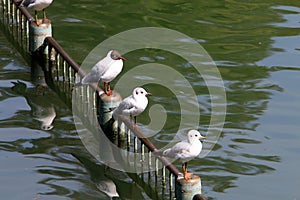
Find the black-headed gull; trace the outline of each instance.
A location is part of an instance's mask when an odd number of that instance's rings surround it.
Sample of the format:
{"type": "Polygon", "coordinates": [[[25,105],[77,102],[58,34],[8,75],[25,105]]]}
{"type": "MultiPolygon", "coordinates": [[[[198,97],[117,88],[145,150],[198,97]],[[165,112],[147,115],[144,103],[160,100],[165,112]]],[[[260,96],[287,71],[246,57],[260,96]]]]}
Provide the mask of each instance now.
{"type": "Polygon", "coordinates": [[[120,55],[118,51],[114,50],[110,50],[107,54],[107,56],[94,65],[91,70],[87,75],[85,75],[81,81],[81,84],[87,84],[97,82],[103,82],[104,84],[104,90],[106,94],[106,95],[111,96],[112,92],[110,88],[110,82],[118,76],[118,74],[122,71],[123,65],[123,61],[126,59],[120,55]],[[106,89],[106,85],[107,83],[107,87],[106,89]]]}
{"type": "Polygon", "coordinates": [[[132,95],[124,99],[114,111],[114,115],[117,114],[129,115],[130,117],[134,117],[134,123],[136,126],[137,119],[136,121],[136,116],[143,112],[147,106],[148,104],[148,96],[151,96],[151,93],[149,93],[144,89],[140,87],[138,87],[133,90],[132,95]]]}
{"type": "Polygon", "coordinates": [[[182,162],[182,168],[184,176],[184,179],[187,180],[191,178],[192,177],[192,173],[188,173],[187,170],[187,162],[193,159],[199,155],[202,149],[202,144],[200,140],[201,139],[205,139],[205,137],[200,134],[201,133],[196,130],[190,130],[188,133],[187,137],[188,139],[184,141],[177,143],[171,148],[164,150],[162,155],[167,157],[174,158],[182,162]]]}
{"type": "Polygon", "coordinates": [[[46,20],[47,20],[46,16],[45,9],[46,8],[51,4],[53,0],[23,0],[20,5],[21,6],[23,6],[34,9],[35,11],[35,19],[38,26],[39,24],[37,15],[37,11],[43,11],[43,19],[42,23],[46,20]]]}

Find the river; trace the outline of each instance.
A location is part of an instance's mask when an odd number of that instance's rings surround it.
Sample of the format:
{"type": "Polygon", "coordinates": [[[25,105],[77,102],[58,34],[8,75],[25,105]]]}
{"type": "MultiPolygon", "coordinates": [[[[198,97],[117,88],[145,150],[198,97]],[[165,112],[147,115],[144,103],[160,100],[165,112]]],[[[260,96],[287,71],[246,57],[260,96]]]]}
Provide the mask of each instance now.
{"type": "MultiPolygon", "coordinates": [[[[104,40],[123,31],[144,27],[162,27],[174,30],[184,34],[197,41],[207,52],[215,63],[224,83],[226,94],[226,117],[220,137],[211,151],[204,157],[195,159],[189,162],[189,170],[201,176],[203,194],[209,199],[244,199],[286,199],[295,200],[300,199],[300,174],[298,169],[300,164],[300,116],[300,91],[299,87],[300,73],[300,3],[296,1],[291,2],[276,0],[266,2],[256,1],[224,1],[214,0],[202,2],[165,1],[122,1],[68,0],[56,1],[47,10],[47,16],[51,19],[54,37],[61,45],[80,65],[92,49],[104,40]]],[[[55,113],[52,130],[41,130],[41,122],[35,118],[30,105],[38,93],[30,77],[30,68],[17,51],[7,40],[4,34],[0,32],[0,189],[1,199],[108,199],[106,195],[98,190],[95,184],[99,165],[91,163],[87,166],[80,163],[78,159],[90,157],[81,141],[74,126],[72,111],[59,97],[50,90],[44,91],[45,97],[35,103],[55,113]],[[26,83],[27,90],[17,89],[12,82],[26,83]]],[[[211,117],[211,100],[204,79],[192,69],[187,61],[169,52],[157,49],[142,49],[123,55],[127,58],[123,72],[126,73],[136,66],[143,64],[159,63],[170,66],[184,76],[196,91],[201,115],[198,129],[205,134],[209,134],[208,129],[211,117]]],[[[150,106],[157,104],[163,106],[167,114],[167,120],[163,130],[150,139],[159,147],[167,144],[179,130],[177,125],[182,114],[178,102],[171,91],[160,85],[150,84],[144,86],[154,95],[149,98],[150,106]]],[[[121,199],[138,199],[147,198],[140,187],[125,181],[124,186],[117,189],[121,199]]],[[[141,125],[149,123],[148,109],[138,118],[141,125]]],[[[111,83],[113,87],[118,80],[111,83]]],[[[180,168],[180,163],[174,162],[180,168]]],[[[189,115],[195,114],[190,110],[189,115]]]]}

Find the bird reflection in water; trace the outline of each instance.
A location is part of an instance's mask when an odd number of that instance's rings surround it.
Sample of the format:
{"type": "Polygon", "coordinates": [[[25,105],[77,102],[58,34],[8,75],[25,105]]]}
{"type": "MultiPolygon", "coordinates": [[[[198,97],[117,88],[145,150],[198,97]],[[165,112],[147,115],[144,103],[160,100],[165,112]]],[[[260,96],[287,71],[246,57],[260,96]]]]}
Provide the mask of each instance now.
{"type": "Polygon", "coordinates": [[[56,114],[53,103],[49,101],[51,93],[50,93],[48,88],[44,86],[40,85],[34,88],[28,88],[26,84],[20,81],[16,81],[18,82],[11,82],[15,85],[11,89],[17,94],[24,97],[26,100],[31,109],[31,114],[33,119],[37,120],[40,124],[40,128],[43,130],[50,130],[54,127],[53,126],[52,124],[56,116],[56,114]]]}

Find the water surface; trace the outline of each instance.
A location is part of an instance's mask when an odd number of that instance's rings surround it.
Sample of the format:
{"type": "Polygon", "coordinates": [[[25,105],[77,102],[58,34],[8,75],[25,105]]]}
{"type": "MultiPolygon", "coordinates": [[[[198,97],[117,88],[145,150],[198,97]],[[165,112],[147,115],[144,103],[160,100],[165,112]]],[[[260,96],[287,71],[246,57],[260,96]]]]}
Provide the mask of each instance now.
{"type": "MultiPolygon", "coordinates": [[[[165,27],[179,31],[197,40],[209,53],[217,65],[225,84],[227,96],[227,114],[224,128],[217,144],[207,157],[189,162],[190,170],[201,176],[204,195],[210,199],[300,199],[299,187],[300,183],[299,165],[300,141],[299,129],[300,93],[298,85],[299,80],[300,4],[283,1],[255,2],[241,1],[210,1],[201,3],[174,1],[133,1],[101,2],[88,0],[82,1],[66,1],[55,1],[48,11],[48,15],[53,24],[54,36],[76,61],[81,63],[87,54],[99,43],[112,35],[129,29],[150,26],[165,27]]],[[[0,31],[0,102],[0,185],[0,193],[7,199],[32,199],[36,198],[47,199],[106,199],[107,197],[97,189],[96,171],[104,169],[95,164],[83,165],[77,159],[90,158],[76,132],[72,119],[72,111],[51,91],[45,90],[46,99],[52,99],[42,107],[53,108],[57,114],[52,124],[54,128],[48,131],[41,129],[41,123],[34,118],[28,99],[34,99],[39,92],[30,79],[30,69],[0,31]],[[19,80],[26,84],[27,91],[13,89],[13,83],[19,80]]],[[[136,65],[157,62],[171,66],[186,76],[195,90],[199,92],[198,97],[201,111],[200,130],[205,133],[209,124],[211,107],[208,91],[203,80],[189,66],[186,61],[168,52],[157,50],[138,50],[125,55],[128,61],[124,73],[136,65]]],[[[149,85],[145,86],[155,95],[150,100],[150,104],[161,104],[168,112],[168,121],[161,133],[150,139],[157,145],[164,145],[178,130],[176,124],[181,116],[178,104],[172,93],[161,86],[149,85]]],[[[127,177],[118,190],[122,199],[136,199],[147,198],[142,191],[133,185],[127,177]],[[129,189],[136,191],[136,196],[128,193],[129,189]]],[[[147,111],[138,119],[141,124],[148,123],[147,111]]]]}

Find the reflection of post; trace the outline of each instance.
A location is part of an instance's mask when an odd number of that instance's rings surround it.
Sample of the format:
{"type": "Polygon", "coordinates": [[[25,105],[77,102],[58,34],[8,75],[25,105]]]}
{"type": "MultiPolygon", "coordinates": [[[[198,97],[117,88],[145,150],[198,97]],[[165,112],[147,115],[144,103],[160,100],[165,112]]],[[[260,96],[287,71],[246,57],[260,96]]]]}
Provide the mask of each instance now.
{"type": "MultiPolygon", "coordinates": [[[[118,121],[113,119],[113,109],[118,106],[122,99],[119,93],[113,91],[112,95],[108,96],[105,94],[100,95],[99,99],[98,108],[99,117],[98,120],[102,130],[106,136],[111,142],[117,146],[122,147],[122,143],[119,142],[121,135],[119,131],[118,133],[118,121]]],[[[114,154],[114,149],[113,151],[112,145],[100,139],[99,143],[100,141],[99,147],[102,155],[101,159],[104,160],[111,162],[111,163],[116,162],[121,162],[118,154],[114,154]]]]}
{"type": "Polygon", "coordinates": [[[186,180],[183,178],[181,178],[177,179],[176,184],[176,199],[183,200],[187,200],[196,199],[203,200],[207,199],[202,195],[198,195],[201,194],[201,180],[199,176],[195,175],[193,175],[191,179],[187,180],[186,180]],[[203,198],[200,198],[201,197],[203,198]]]}
{"type": "Polygon", "coordinates": [[[32,80],[37,84],[41,85],[45,85],[45,82],[44,73],[41,66],[45,66],[45,60],[47,53],[48,55],[48,50],[46,49],[41,48],[43,45],[45,38],[49,36],[52,36],[52,29],[50,20],[46,23],[40,24],[39,26],[34,22],[30,22],[29,35],[29,49],[31,53],[32,56],[33,54],[31,66],[32,72],[32,80]]]}

